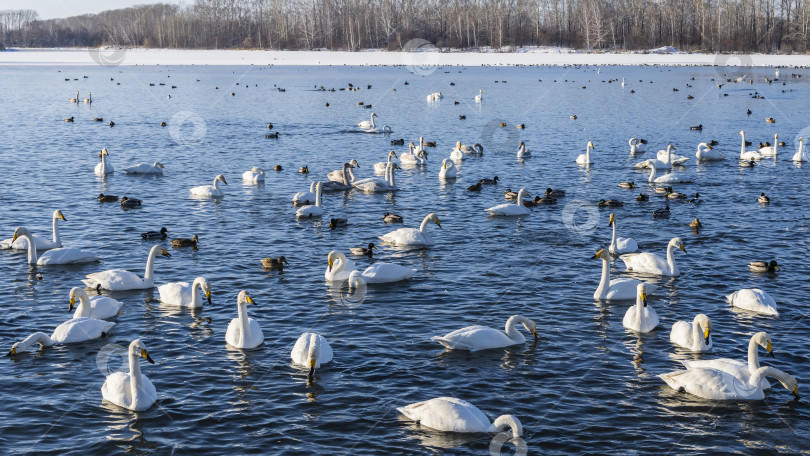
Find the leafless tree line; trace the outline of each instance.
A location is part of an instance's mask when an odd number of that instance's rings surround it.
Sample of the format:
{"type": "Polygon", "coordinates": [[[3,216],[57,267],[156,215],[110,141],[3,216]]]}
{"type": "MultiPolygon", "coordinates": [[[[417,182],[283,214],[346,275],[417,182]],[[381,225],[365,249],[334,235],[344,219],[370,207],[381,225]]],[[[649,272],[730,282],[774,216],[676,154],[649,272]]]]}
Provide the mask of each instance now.
{"type": "Polygon", "coordinates": [[[401,49],[411,38],[423,38],[442,48],[469,48],[545,45],[592,49],[649,49],[669,45],[685,50],[716,51],[806,52],[810,38],[810,0],[416,0],[197,0],[191,5],[152,4],[60,19],[38,20],[34,10],[0,10],[0,42],[8,46],[32,47],[91,46],[109,45],[172,48],[233,48],[358,50],[364,48],[401,49]]]}

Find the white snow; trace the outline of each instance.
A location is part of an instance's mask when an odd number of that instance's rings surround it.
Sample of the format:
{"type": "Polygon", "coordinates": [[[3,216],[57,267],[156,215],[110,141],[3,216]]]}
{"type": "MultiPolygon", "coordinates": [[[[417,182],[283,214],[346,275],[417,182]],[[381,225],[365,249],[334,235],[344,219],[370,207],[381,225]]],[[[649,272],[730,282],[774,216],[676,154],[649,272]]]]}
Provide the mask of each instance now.
{"type": "Polygon", "coordinates": [[[669,46],[651,50],[621,53],[599,52],[587,52],[555,47],[533,47],[511,48],[506,52],[490,49],[482,49],[478,52],[390,52],[375,50],[365,50],[358,52],[318,51],[213,50],[133,49],[94,48],[90,49],[16,49],[0,52],[0,65],[94,65],[100,62],[112,65],[384,65],[415,65],[419,74],[427,74],[437,66],[524,65],[630,65],[769,66],[810,66],[810,55],[741,54],[716,54],[684,53],[669,46]]]}

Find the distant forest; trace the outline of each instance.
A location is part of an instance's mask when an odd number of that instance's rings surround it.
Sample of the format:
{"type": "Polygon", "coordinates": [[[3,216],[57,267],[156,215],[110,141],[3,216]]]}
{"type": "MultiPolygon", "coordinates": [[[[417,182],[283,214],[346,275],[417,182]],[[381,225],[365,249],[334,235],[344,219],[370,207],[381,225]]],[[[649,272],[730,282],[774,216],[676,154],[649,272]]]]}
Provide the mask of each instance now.
{"type": "Polygon", "coordinates": [[[412,38],[424,39],[441,48],[473,49],[488,46],[498,49],[510,46],[543,45],[593,50],[631,50],[673,46],[686,51],[723,52],[807,52],[810,39],[810,0],[414,0],[195,0],[192,5],[152,4],[60,19],[39,20],[34,10],[0,10],[0,46],[13,47],[119,46],[132,47],[198,49],[277,49],[304,50],[322,48],[333,50],[356,50],[368,48],[399,50],[412,38]]]}

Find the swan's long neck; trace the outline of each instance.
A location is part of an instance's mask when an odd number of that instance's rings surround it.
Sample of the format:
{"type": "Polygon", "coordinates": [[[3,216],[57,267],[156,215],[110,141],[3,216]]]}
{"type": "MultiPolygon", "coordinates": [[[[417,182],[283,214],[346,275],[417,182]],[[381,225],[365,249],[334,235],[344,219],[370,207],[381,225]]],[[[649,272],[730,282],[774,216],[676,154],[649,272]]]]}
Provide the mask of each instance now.
{"type": "Polygon", "coordinates": [[[132,404],[137,404],[137,400],[142,381],[142,377],[139,358],[140,356],[140,348],[135,342],[131,344],[128,356],[130,369],[130,383],[132,404]]]}
{"type": "Polygon", "coordinates": [[[374,127],[375,129],[374,115],[372,114],[370,119],[371,125],[372,130],[374,127]]]}
{"type": "Polygon", "coordinates": [[[316,186],[316,204],[314,204],[318,207],[321,207],[321,198],[322,186],[321,182],[318,182],[316,186]]]}
{"type": "Polygon", "coordinates": [[[773,150],[774,150],[774,155],[778,154],[777,153],[778,145],[778,135],[775,135],[773,150]]]}
{"type": "Polygon", "coordinates": [[[394,164],[391,164],[387,167],[391,170],[389,171],[388,172],[388,178],[387,182],[391,188],[395,187],[395,176],[394,178],[395,171],[394,164]]]}
{"type": "Polygon", "coordinates": [[[756,339],[756,336],[753,336],[749,342],[748,351],[748,366],[749,372],[752,376],[756,370],[760,368],[760,363],[758,353],[758,347],[759,345],[756,339]]]}
{"type": "Polygon", "coordinates": [[[590,163],[590,150],[591,148],[589,144],[586,148],[586,162],[589,163],[590,163]]]}
{"type": "Polygon", "coordinates": [[[144,278],[145,281],[154,279],[154,266],[155,260],[158,252],[159,246],[154,246],[150,252],[146,265],[145,269],[144,278]]]}
{"type": "Polygon", "coordinates": [[[429,241],[431,239],[427,231],[427,227],[430,221],[430,214],[423,219],[423,220],[420,226],[419,230],[425,239],[429,241]]]}
{"type": "Polygon", "coordinates": [[[793,381],[794,379],[786,373],[776,368],[769,366],[764,366],[757,369],[751,376],[749,380],[749,386],[759,387],[763,378],[768,377],[772,377],[777,379],[784,385],[793,381]]]}
{"type": "Polygon", "coordinates": [[[79,294],[79,301],[80,299],[79,305],[76,311],[77,316],[80,318],[91,318],[91,305],[90,300],[87,294],[83,292],[79,294]]]}
{"type": "Polygon", "coordinates": [[[106,161],[106,153],[105,155],[102,151],[101,157],[102,173],[106,173],[107,162],[106,161]]]}
{"type": "Polygon", "coordinates": [[[241,299],[238,303],[238,313],[239,325],[241,328],[241,333],[244,341],[250,340],[250,330],[249,319],[247,309],[247,303],[241,299]]]}
{"type": "Polygon", "coordinates": [[[670,166],[672,165],[672,161],[671,154],[672,145],[668,145],[666,151],[666,159],[665,161],[666,165],[670,166]]]}
{"type": "Polygon", "coordinates": [[[741,132],[742,141],[741,146],[741,150],[740,154],[741,158],[744,154],[745,152],[745,137],[744,132],[741,132]]]}
{"type": "Polygon", "coordinates": [[[61,241],[60,237],[58,224],[59,218],[59,216],[55,215],[54,216],[52,222],[52,239],[55,244],[60,245],[61,245],[61,241]]]}
{"type": "Polygon", "coordinates": [[[595,299],[603,299],[607,296],[607,292],[609,288],[610,274],[608,260],[606,256],[602,256],[602,270],[601,277],[599,285],[596,290],[595,295],[595,299]]]}
{"type": "Polygon", "coordinates": [[[511,428],[513,434],[513,438],[517,438],[522,436],[522,425],[516,417],[512,415],[501,415],[494,421],[490,428],[490,432],[496,433],[503,429],[507,427],[511,428]]]}
{"type": "Polygon", "coordinates": [[[203,279],[198,277],[193,281],[191,290],[192,296],[192,305],[198,307],[201,305],[201,299],[199,295],[199,291],[201,286],[203,282],[203,279]]]}
{"type": "Polygon", "coordinates": [[[701,330],[701,324],[697,316],[696,316],[692,323],[692,342],[693,346],[700,346],[700,342],[705,339],[701,330]]]}
{"type": "MultiPolygon", "coordinates": [[[[26,233],[21,236],[27,240],[28,248],[28,265],[35,265],[37,262],[37,255],[35,242],[33,238],[29,233],[26,233]]],[[[54,227],[56,227],[56,219],[54,219],[54,227]]]]}
{"type": "Polygon", "coordinates": [[[651,161],[647,163],[651,168],[651,172],[649,177],[648,182],[652,182],[655,180],[656,174],[656,168],[654,162],[651,161]]]}
{"type": "Polygon", "coordinates": [[[616,243],[617,230],[616,225],[615,218],[612,224],[613,226],[612,237],[610,247],[611,248],[615,250],[617,248],[616,243]]]}
{"type": "Polygon", "coordinates": [[[218,176],[214,178],[213,185],[214,189],[219,189],[218,185],[219,183],[219,178],[218,176]]]}
{"type": "Polygon", "coordinates": [[[518,207],[524,207],[523,200],[523,196],[525,192],[522,188],[518,193],[516,203],[518,207]]]}
{"type": "Polygon", "coordinates": [[[667,261],[670,271],[672,275],[677,275],[678,269],[675,263],[674,256],[675,243],[669,243],[667,250],[667,261]]]}
{"type": "Polygon", "coordinates": [[[38,343],[43,346],[51,346],[57,343],[46,334],[41,332],[37,332],[32,334],[18,344],[17,351],[24,351],[34,344],[38,343]]]}
{"type": "Polygon", "coordinates": [[[522,316],[518,315],[514,315],[508,319],[505,325],[505,332],[507,336],[514,341],[518,343],[525,342],[525,338],[521,332],[516,328],[516,323],[521,323],[528,324],[528,319],[522,316]]]}

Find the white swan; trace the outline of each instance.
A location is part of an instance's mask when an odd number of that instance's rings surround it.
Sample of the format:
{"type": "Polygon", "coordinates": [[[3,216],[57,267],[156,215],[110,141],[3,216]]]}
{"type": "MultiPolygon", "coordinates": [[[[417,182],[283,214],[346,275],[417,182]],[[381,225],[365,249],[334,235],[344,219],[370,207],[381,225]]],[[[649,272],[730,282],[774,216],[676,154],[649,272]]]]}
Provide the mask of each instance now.
{"type": "MultiPolygon", "coordinates": [[[[37,250],[41,250],[52,249],[62,247],[62,244],[59,231],[58,221],[61,220],[66,221],[66,219],[60,210],[54,210],[52,217],[52,240],[49,240],[36,235],[29,235],[33,238],[37,250]]],[[[23,237],[16,240],[14,238],[10,238],[0,241],[0,249],[28,250],[28,237],[23,237]]]]}
{"type": "Polygon", "coordinates": [[[752,289],[742,289],[730,294],[726,296],[728,302],[735,307],[753,312],[775,316],[779,315],[776,302],[764,291],[758,288],[752,289]]]}
{"type": "Polygon", "coordinates": [[[321,189],[322,192],[331,192],[349,190],[353,188],[353,182],[355,182],[355,177],[351,165],[347,163],[344,163],[340,181],[332,181],[322,182],[321,189]]]}
{"type": "Polygon", "coordinates": [[[374,117],[378,117],[377,113],[371,112],[371,116],[369,121],[362,121],[357,124],[357,126],[363,129],[373,129],[375,128],[374,117]]]}
{"type": "Polygon", "coordinates": [[[202,288],[209,305],[211,304],[211,290],[208,281],[203,277],[196,277],[191,285],[187,282],[171,282],[159,286],[158,290],[161,302],[178,306],[198,308],[204,306],[199,292],[202,288]]]}
{"type": "Polygon", "coordinates": [[[621,255],[620,258],[624,263],[627,271],[656,275],[669,276],[679,276],[679,270],[674,260],[673,252],[676,247],[680,249],[686,253],[684,245],[680,238],[675,237],[668,243],[666,259],[654,254],[646,252],[621,255]]]}
{"type": "Polygon", "coordinates": [[[126,373],[119,371],[110,374],[106,379],[101,389],[103,399],[116,405],[134,411],[145,411],[157,401],[157,393],[155,387],[149,378],[141,372],[139,358],[144,358],[148,363],[155,364],[143,343],[139,338],[129,344],[128,355],[130,372],[126,373]]]}
{"type": "Polygon", "coordinates": [[[317,182],[311,182],[309,192],[299,192],[294,195],[292,199],[292,202],[297,205],[305,205],[314,204],[316,196],[315,191],[317,182]]]}
{"type": "Polygon", "coordinates": [[[218,184],[220,181],[227,186],[227,182],[222,174],[219,174],[215,177],[212,185],[204,185],[191,188],[190,192],[192,196],[200,197],[215,198],[221,198],[224,196],[224,192],[219,188],[218,184]]]}
{"type": "Polygon", "coordinates": [[[531,156],[531,152],[528,149],[527,150],[523,141],[520,141],[519,146],[519,148],[517,152],[517,157],[518,159],[522,159],[527,158],[531,156]]]}
{"type": "Polygon", "coordinates": [[[660,377],[673,389],[691,394],[707,400],[761,400],[765,397],[761,382],[765,376],[775,378],[798,398],[798,385],[796,379],[785,372],[769,366],[760,368],[752,374],[747,382],[741,378],[724,371],[710,368],[694,368],[661,374],[660,377]]]}
{"type": "Polygon", "coordinates": [[[37,332],[32,334],[22,341],[13,344],[8,356],[12,356],[18,353],[26,350],[32,345],[36,343],[43,347],[59,344],[77,343],[95,339],[102,337],[106,337],[107,333],[116,323],[90,318],[77,318],[67,320],[56,327],[50,336],[42,332],[37,332]]]}
{"type": "Polygon", "coordinates": [[[315,189],[316,190],[315,197],[315,205],[312,204],[303,206],[296,211],[296,218],[318,217],[322,216],[325,212],[321,206],[322,196],[322,182],[317,182],[315,189]]]}
{"type": "MultiPolygon", "coordinates": [[[[743,382],[748,383],[751,376],[761,367],[758,354],[759,345],[765,349],[774,358],[770,336],[765,332],[758,332],[751,337],[748,346],[748,352],[747,363],[729,358],[722,358],[706,360],[699,360],[683,361],[682,363],[686,369],[699,368],[708,368],[715,369],[727,372],[743,380],[743,382]]],[[[767,379],[763,378],[761,382],[763,389],[767,389],[771,387],[770,383],[767,379]]]]}
{"type": "Polygon", "coordinates": [[[718,151],[712,149],[710,145],[704,142],[698,144],[696,152],[696,157],[698,161],[717,161],[726,159],[725,155],[718,151]]]}
{"type": "Polygon", "coordinates": [[[648,160],[643,163],[646,164],[642,167],[647,167],[652,168],[647,182],[654,183],[683,183],[688,181],[681,178],[674,174],[670,173],[665,174],[662,176],[656,177],[657,169],[657,160],[648,160]]]}
{"type": "Polygon", "coordinates": [[[505,203],[486,209],[489,214],[495,216],[521,216],[530,214],[531,211],[523,205],[523,196],[530,196],[524,188],[521,188],[518,193],[515,203],[505,203]]]}
{"type": "Polygon", "coordinates": [[[385,174],[388,163],[392,163],[392,158],[398,158],[396,153],[393,150],[388,153],[387,162],[378,162],[374,164],[374,170],[375,174],[385,174]]]}
{"type": "Polygon", "coordinates": [[[586,152],[585,154],[580,154],[576,159],[577,164],[583,165],[594,164],[590,157],[590,150],[595,148],[590,140],[587,145],[586,152]]]}
{"type": "Polygon", "coordinates": [[[141,163],[123,169],[124,172],[128,174],[151,174],[162,175],[165,169],[163,164],[159,162],[155,162],[152,164],[141,163]]]}
{"type": "MultiPolygon", "coordinates": [[[[611,301],[624,300],[632,300],[637,298],[637,285],[644,283],[638,279],[622,278],[610,279],[610,268],[608,259],[608,255],[604,249],[600,249],[591,259],[602,258],[602,271],[599,285],[594,293],[594,300],[601,300],[611,301]]],[[[657,287],[647,283],[647,293],[652,294],[657,287]]]]}
{"type": "Polygon", "coordinates": [[[325,274],[326,281],[337,281],[350,280],[353,273],[357,273],[367,284],[391,283],[411,279],[417,270],[390,263],[376,263],[368,267],[361,273],[356,270],[356,266],[352,260],[348,260],[342,252],[336,251],[331,251],[328,255],[327,261],[328,265],[325,274]]]}
{"type": "Polygon", "coordinates": [[[423,220],[419,229],[413,228],[401,228],[390,232],[380,237],[384,242],[396,245],[411,246],[431,246],[435,244],[427,231],[427,224],[433,221],[440,229],[441,227],[438,216],[434,213],[429,213],[423,220]]]}
{"type": "Polygon", "coordinates": [[[320,367],[324,364],[329,363],[333,358],[333,352],[326,338],[316,333],[307,332],[300,335],[291,352],[291,359],[294,364],[302,366],[309,369],[308,378],[308,384],[313,383],[315,369],[320,367]]]}
{"type": "Polygon", "coordinates": [[[695,352],[703,352],[710,351],[713,346],[711,335],[712,324],[710,319],[704,314],[699,314],[694,317],[692,324],[686,321],[676,321],[672,326],[670,336],[670,341],[674,344],[695,352]]]}
{"type": "Polygon", "coordinates": [[[646,140],[639,139],[635,138],[631,138],[628,142],[630,146],[630,153],[631,155],[643,153],[645,152],[645,146],[646,140]]]}
{"type": "Polygon", "coordinates": [[[776,156],[778,153],[778,134],[774,134],[774,141],[773,146],[768,146],[759,148],[759,152],[764,156],[776,156]]]}
{"type": "Polygon", "coordinates": [[[32,240],[32,236],[28,230],[24,227],[16,227],[12,242],[22,237],[27,239],[28,251],[28,264],[45,265],[79,264],[99,261],[100,258],[94,255],[75,248],[59,248],[48,250],[38,257],[36,250],[33,245],[37,242],[32,240]]]}
{"type": "Polygon", "coordinates": [[[243,290],[238,295],[237,299],[238,311],[238,318],[232,319],[228,326],[225,337],[226,343],[233,347],[243,349],[251,349],[260,345],[264,339],[263,333],[257,321],[248,317],[247,308],[247,303],[256,304],[247,291],[243,290]]]}
{"type": "Polygon", "coordinates": [[[93,296],[91,299],[81,287],[75,287],[70,290],[70,304],[69,311],[73,311],[74,305],[76,309],[73,315],[72,319],[83,318],[91,318],[100,320],[104,320],[116,316],[119,312],[123,304],[122,302],[107,296],[93,296]],[[76,299],[79,298],[79,303],[76,307],[76,299]]]}
{"type": "Polygon", "coordinates": [[[121,269],[113,269],[89,274],[81,281],[89,288],[98,288],[116,291],[143,289],[153,288],[154,284],[154,261],[158,254],[168,257],[172,257],[166,250],[156,244],[151,249],[149,253],[143,278],[132,272],[121,269]]]}
{"type": "Polygon", "coordinates": [[[810,161],[810,155],[804,151],[804,141],[801,136],[798,140],[799,144],[799,148],[797,152],[793,155],[792,160],[795,162],[805,162],[810,161]]]}
{"type": "Polygon", "coordinates": [[[395,180],[394,173],[394,169],[401,169],[397,164],[392,162],[387,167],[385,175],[383,179],[377,178],[369,178],[356,181],[353,182],[353,187],[361,191],[368,193],[393,191],[398,190],[395,180]]]}
{"type": "Polygon", "coordinates": [[[457,169],[452,160],[448,159],[444,159],[442,162],[442,166],[439,172],[439,179],[455,179],[457,176],[457,169]]]}
{"type": "MultiPolygon", "coordinates": [[[[327,175],[327,180],[337,182],[343,183],[345,179],[344,174],[344,166],[340,169],[331,171],[327,175]]],[[[352,159],[349,163],[350,167],[354,168],[355,167],[359,168],[359,165],[356,159],[352,159]]]]}
{"type": "Polygon", "coordinates": [[[69,101],[71,103],[78,103],[79,99],[79,91],[77,91],[75,98],[70,98],[69,101]]]}
{"type": "Polygon", "coordinates": [[[85,98],[83,101],[83,103],[87,104],[91,104],[92,102],[92,92],[89,92],[88,94],[88,98],[85,98]]]}
{"type": "Polygon", "coordinates": [[[451,160],[458,161],[462,161],[466,159],[466,156],[463,148],[470,146],[462,145],[461,141],[457,141],[456,145],[451,151],[449,156],[451,160]]]}
{"type": "Polygon", "coordinates": [[[477,103],[481,103],[483,99],[482,90],[479,90],[479,94],[475,96],[475,102],[477,103]]]}
{"type": "Polygon", "coordinates": [[[622,254],[633,253],[637,251],[638,247],[637,243],[634,239],[630,238],[617,237],[616,230],[617,230],[616,226],[615,215],[611,212],[609,219],[609,226],[612,225],[613,229],[612,238],[608,250],[612,254],[622,254]]]}
{"type": "Polygon", "coordinates": [[[265,173],[261,168],[257,167],[252,167],[250,171],[245,171],[242,175],[243,182],[247,183],[256,184],[260,183],[265,182],[265,173]]]}
{"type": "MultiPolygon", "coordinates": [[[[418,150],[414,148],[412,153],[411,151],[403,154],[399,157],[400,161],[403,165],[423,165],[427,164],[428,152],[424,149],[418,149],[418,150]]],[[[410,143],[410,147],[413,148],[413,143],[410,143]]]]}
{"type": "Polygon", "coordinates": [[[514,415],[500,415],[492,424],[481,410],[466,401],[451,397],[440,397],[426,401],[414,403],[396,409],[408,418],[418,422],[423,426],[440,431],[464,433],[497,433],[503,429],[510,428],[514,439],[521,437],[523,432],[521,422],[514,415]]]}
{"type": "Polygon", "coordinates": [[[103,177],[114,172],[114,168],[107,160],[108,152],[106,148],[103,148],[100,154],[101,162],[96,165],[94,169],[95,174],[99,176],[103,177]]]}
{"type": "Polygon", "coordinates": [[[671,152],[677,149],[669,143],[666,150],[659,150],[657,153],[657,160],[666,164],[670,168],[675,165],[682,165],[690,159],[685,156],[673,154],[671,152]]]}
{"type": "Polygon", "coordinates": [[[443,98],[444,98],[441,92],[437,92],[427,95],[426,100],[429,102],[437,101],[443,98]]]}
{"type": "Polygon", "coordinates": [[[652,307],[648,305],[647,300],[646,283],[641,283],[637,285],[637,292],[636,303],[627,310],[623,318],[623,326],[628,329],[642,333],[646,333],[654,329],[659,324],[659,319],[656,312],[652,307]]]}
{"type": "Polygon", "coordinates": [[[472,352],[482,350],[506,347],[525,343],[526,339],[521,332],[517,330],[516,324],[521,323],[537,340],[538,336],[535,322],[530,319],[520,315],[513,315],[506,321],[505,332],[489,327],[477,325],[465,327],[451,332],[443,336],[434,336],[430,340],[438,342],[448,349],[468,350],[472,352]]]}
{"type": "Polygon", "coordinates": [[[746,161],[757,160],[762,160],[762,155],[757,151],[745,151],[746,144],[744,131],[740,131],[739,134],[742,138],[741,150],[740,155],[740,160],[746,161]]]}

